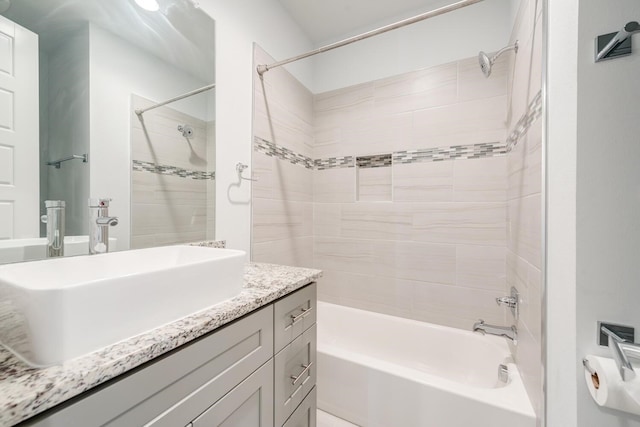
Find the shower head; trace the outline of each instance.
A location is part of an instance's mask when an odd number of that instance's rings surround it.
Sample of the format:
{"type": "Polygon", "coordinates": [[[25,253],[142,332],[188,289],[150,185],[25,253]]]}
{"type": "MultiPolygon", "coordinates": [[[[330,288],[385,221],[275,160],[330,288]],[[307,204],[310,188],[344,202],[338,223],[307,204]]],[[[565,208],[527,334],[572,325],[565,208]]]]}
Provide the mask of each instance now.
{"type": "Polygon", "coordinates": [[[478,56],[479,64],[482,72],[487,78],[491,75],[492,67],[497,59],[504,53],[510,50],[514,50],[517,54],[518,48],[518,40],[512,45],[499,50],[494,56],[490,58],[485,52],[481,51],[478,56]]]}
{"type": "Polygon", "coordinates": [[[481,70],[485,77],[489,77],[491,73],[491,70],[493,63],[492,61],[485,52],[481,51],[478,56],[478,58],[481,70]]]}

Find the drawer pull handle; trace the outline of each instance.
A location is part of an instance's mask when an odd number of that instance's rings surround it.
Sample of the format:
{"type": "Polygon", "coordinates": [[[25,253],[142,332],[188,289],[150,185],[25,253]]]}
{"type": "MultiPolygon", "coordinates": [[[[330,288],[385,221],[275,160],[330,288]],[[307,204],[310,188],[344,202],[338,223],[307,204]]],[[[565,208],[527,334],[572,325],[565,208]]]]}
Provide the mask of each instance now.
{"type": "Polygon", "coordinates": [[[309,362],[309,364],[307,365],[301,365],[302,368],[304,368],[302,372],[297,376],[293,376],[289,377],[292,379],[292,385],[295,385],[309,370],[313,365],[313,362],[309,362]]]}
{"type": "Polygon", "coordinates": [[[306,309],[302,309],[302,311],[300,314],[296,315],[291,315],[291,319],[292,319],[291,325],[293,325],[295,324],[306,317],[312,309],[313,308],[310,308],[306,309]]]}

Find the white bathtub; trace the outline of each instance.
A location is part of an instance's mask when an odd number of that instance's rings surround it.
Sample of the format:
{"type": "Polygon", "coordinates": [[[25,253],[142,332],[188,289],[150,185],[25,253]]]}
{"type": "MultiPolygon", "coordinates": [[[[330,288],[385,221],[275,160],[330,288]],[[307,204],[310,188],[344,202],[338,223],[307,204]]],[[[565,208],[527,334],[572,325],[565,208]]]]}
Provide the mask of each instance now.
{"type": "Polygon", "coordinates": [[[535,427],[535,415],[504,338],[482,335],[456,329],[320,302],[318,306],[318,369],[317,373],[318,393],[318,408],[361,426],[384,427],[535,427]],[[500,382],[497,375],[499,363],[509,366],[510,378],[508,384],[500,382]]]}

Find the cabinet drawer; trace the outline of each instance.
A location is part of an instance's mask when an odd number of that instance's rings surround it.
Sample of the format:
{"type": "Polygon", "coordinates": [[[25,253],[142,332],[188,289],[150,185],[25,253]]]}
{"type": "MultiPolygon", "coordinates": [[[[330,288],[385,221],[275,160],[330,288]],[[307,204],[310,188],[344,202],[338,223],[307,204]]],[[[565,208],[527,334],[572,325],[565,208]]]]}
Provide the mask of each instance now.
{"type": "Polygon", "coordinates": [[[273,425],[273,364],[271,360],[263,366],[217,402],[191,423],[188,427],[268,427],[273,425]]]}
{"type": "Polygon", "coordinates": [[[315,386],[282,427],[316,427],[316,419],[317,405],[316,388],[315,386]]]}
{"type": "Polygon", "coordinates": [[[313,325],[276,355],[274,361],[274,378],[275,384],[274,388],[275,426],[281,426],[293,412],[316,384],[316,326],[313,325]]]}
{"type": "Polygon", "coordinates": [[[317,305],[316,304],[316,284],[313,283],[309,285],[275,303],[274,308],[274,351],[277,353],[316,322],[317,305]]]}
{"type": "Polygon", "coordinates": [[[185,426],[272,357],[273,351],[272,306],[269,306],[190,344],[185,345],[181,350],[151,363],[143,369],[125,375],[116,381],[87,394],[87,396],[70,405],[45,413],[40,417],[26,422],[23,426],[52,427],[63,427],[74,426],[91,427],[95,426],[124,427],[139,426],[168,427],[185,426]]]}

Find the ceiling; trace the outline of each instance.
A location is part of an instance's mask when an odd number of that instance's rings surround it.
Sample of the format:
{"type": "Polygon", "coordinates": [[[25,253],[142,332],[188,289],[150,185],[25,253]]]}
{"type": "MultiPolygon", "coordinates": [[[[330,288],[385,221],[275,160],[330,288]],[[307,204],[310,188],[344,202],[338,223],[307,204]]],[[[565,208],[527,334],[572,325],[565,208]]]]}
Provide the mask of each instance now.
{"type": "Polygon", "coordinates": [[[318,45],[330,42],[406,18],[455,2],[454,0],[318,0],[278,0],[305,32],[314,44],[318,45]]]}
{"type": "Polygon", "coordinates": [[[148,52],[208,83],[214,81],[215,63],[214,43],[215,31],[215,22],[190,0],[158,0],[160,12],[147,12],[135,5],[133,0],[11,0],[9,9],[1,14],[38,34],[41,47],[45,50],[55,49],[60,43],[64,43],[67,36],[81,25],[91,22],[148,52]]]}

